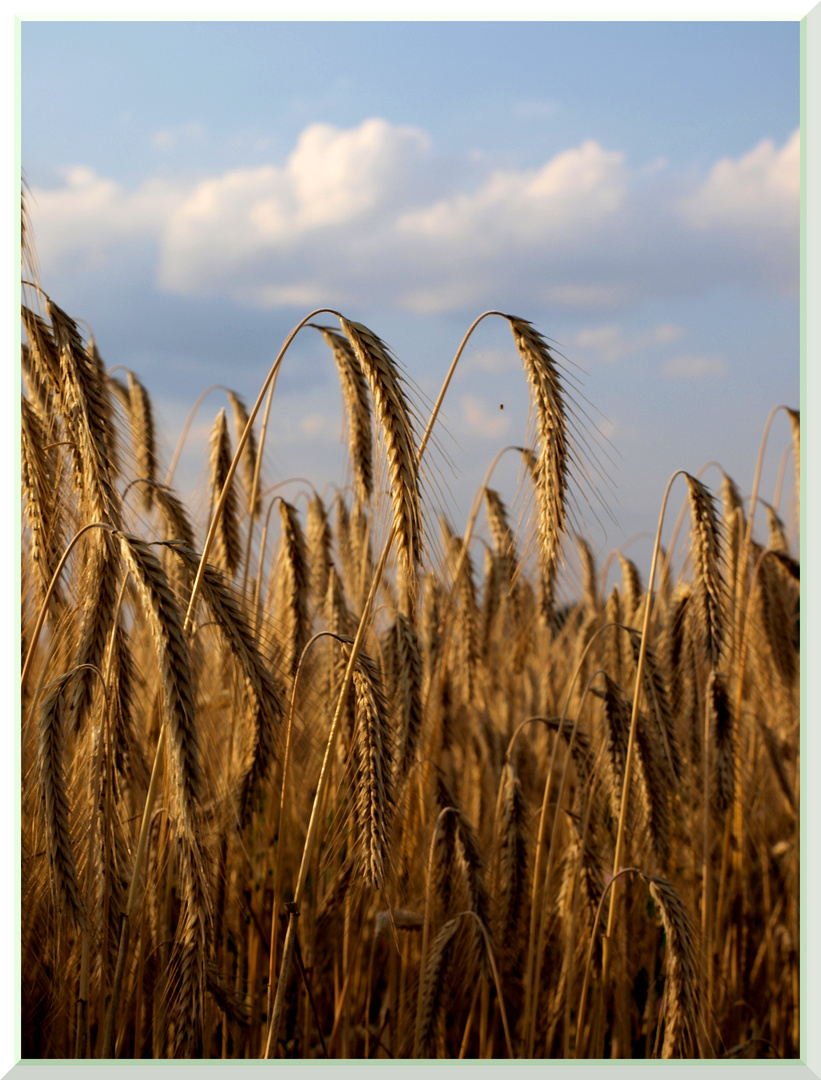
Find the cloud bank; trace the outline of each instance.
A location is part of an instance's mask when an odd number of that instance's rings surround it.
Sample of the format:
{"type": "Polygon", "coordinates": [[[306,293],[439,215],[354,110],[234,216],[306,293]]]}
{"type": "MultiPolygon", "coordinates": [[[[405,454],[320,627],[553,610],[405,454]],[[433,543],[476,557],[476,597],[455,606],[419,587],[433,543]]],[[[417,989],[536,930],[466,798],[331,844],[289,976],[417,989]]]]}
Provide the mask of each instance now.
{"type": "Polygon", "coordinates": [[[697,294],[719,285],[738,285],[777,294],[795,294],[798,281],[799,207],[799,135],[796,131],[781,148],[766,139],[737,159],[720,159],[701,179],[676,175],[663,163],[646,167],[629,163],[625,154],[589,140],[560,152],[536,169],[494,169],[486,156],[476,156],[452,170],[422,130],[372,118],[349,130],[316,123],[305,128],[284,164],[233,169],[192,181],[152,177],[131,191],[81,165],[65,169],[62,187],[32,190],[31,217],[44,275],[91,273],[151,250],[150,267],[156,287],[176,295],[222,298],[260,308],[372,303],[424,314],[465,311],[492,305],[523,311],[546,305],[619,312],[650,298],[697,294]]]}

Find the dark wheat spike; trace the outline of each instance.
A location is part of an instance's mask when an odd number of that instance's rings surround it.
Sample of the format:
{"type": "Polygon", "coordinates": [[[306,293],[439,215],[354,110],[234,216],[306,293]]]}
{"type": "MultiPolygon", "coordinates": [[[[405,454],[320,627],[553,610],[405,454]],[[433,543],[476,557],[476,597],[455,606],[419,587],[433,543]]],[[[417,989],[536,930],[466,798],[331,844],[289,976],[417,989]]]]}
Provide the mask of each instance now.
{"type": "Polygon", "coordinates": [[[528,901],[527,808],[520,781],[511,763],[507,762],[503,768],[501,783],[501,810],[498,828],[499,862],[499,908],[498,919],[500,943],[506,948],[513,948],[518,940],[520,928],[525,925],[528,901]]]}
{"type": "Polygon", "coordinates": [[[654,854],[660,868],[665,868],[670,852],[670,808],[669,804],[670,784],[669,775],[658,752],[657,743],[650,731],[647,718],[640,713],[636,729],[636,742],[638,753],[638,777],[645,816],[645,843],[654,854]]]}
{"type": "Polygon", "coordinates": [[[632,711],[631,705],[624,696],[619,686],[605,673],[605,689],[603,693],[593,688],[593,693],[603,699],[605,722],[607,755],[611,808],[614,820],[618,820],[621,805],[632,711]]]}
{"type": "Polygon", "coordinates": [[[167,749],[175,796],[172,814],[181,834],[194,842],[198,834],[198,810],[201,805],[203,787],[197,731],[194,688],[188,648],[183,632],[182,618],[162,567],[148,544],[136,537],[120,535],[120,546],[123,557],[134,578],[143,613],[152,634],[160,672],[164,713],[168,736],[167,749]]]}
{"type": "Polygon", "coordinates": [[[354,757],[355,761],[354,781],[357,817],[362,845],[360,849],[360,861],[367,883],[375,889],[384,890],[391,865],[389,844],[393,811],[392,779],[392,742],[386,707],[376,667],[368,658],[360,654],[353,676],[355,711],[354,757]]]}
{"type": "Polygon", "coordinates": [[[119,475],[120,469],[119,436],[114,419],[114,408],[109,392],[111,388],[106,370],[95,341],[92,336],[88,342],[86,352],[89,361],[96,374],[96,378],[102,387],[101,404],[104,414],[103,419],[107,434],[107,447],[109,467],[113,476],[119,475]]]}
{"type": "Polygon", "coordinates": [[[404,778],[415,760],[423,719],[422,681],[423,673],[422,657],[416,632],[410,620],[398,612],[392,631],[394,640],[396,683],[395,705],[401,724],[398,742],[399,750],[396,764],[398,777],[404,778]]]}
{"type": "MultiPolygon", "coordinates": [[[[683,775],[681,754],[664,676],[654,649],[648,645],[645,650],[643,674],[643,690],[648,709],[655,720],[666,760],[669,767],[671,781],[679,781],[683,775]]],[[[637,668],[641,644],[641,635],[636,631],[631,630],[629,634],[633,655],[634,664],[637,668]]]]}
{"type": "Polygon", "coordinates": [[[713,792],[713,803],[720,815],[725,813],[733,801],[735,745],[732,710],[727,691],[724,678],[712,671],[707,689],[715,748],[713,792]]]}
{"type": "Polygon", "coordinates": [[[645,875],[651,894],[658,905],[666,939],[665,952],[666,973],[665,998],[666,1004],[664,1038],[661,1055],[665,1059],[678,1055],[685,1057],[698,1056],[697,1034],[699,1021],[699,1002],[702,996],[702,989],[699,985],[695,930],[688,912],[677,892],[667,879],[645,875]]]}
{"type": "Polygon", "coordinates": [[[70,673],[61,677],[51,686],[40,707],[37,746],[40,790],[44,816],[47,848],[55,892],[59,908],[67,912],[78,927],[86,927],[85,909],[77,876],[76,865],[71,842],[69,822],[69,807],[65,777],[65,740],[62,692],[67,680],[71,677],[70,673]]]}
{"type": "Polygon", "coordinates": [[[422,1003],[420,1033],[420,1052],[423,1057],[437,1056],[435,1047],[437,1034],[447,1002],[448,968],[453,954],[456,935],[462,921],[461,916],[457,916],[444,924],[437,934],[426,962],[424,972],[425,976],[422,992],[422,1003]]]}

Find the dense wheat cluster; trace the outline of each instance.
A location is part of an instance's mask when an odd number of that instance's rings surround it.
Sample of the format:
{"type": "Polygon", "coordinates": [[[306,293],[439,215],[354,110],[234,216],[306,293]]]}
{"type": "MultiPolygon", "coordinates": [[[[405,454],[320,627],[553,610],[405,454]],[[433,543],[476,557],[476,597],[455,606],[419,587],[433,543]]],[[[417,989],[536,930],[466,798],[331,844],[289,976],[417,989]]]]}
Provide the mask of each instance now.
{"type": "MultiPolygon", "coordinates": [[[[797,1057],[799,1050],[799,569],[777,511],[781,492],[744,497],[725,475],[715,500],[704,477],[683,474],[670,489],[682,510],[673,542],[644,574],[622,553],[599,564],[569,517],[575,465],[571,400],[559,361],[531,323],[507,315],[533,409],[533,442],[521,452],[531,516],[517,529],[507,493],[485,484],[465,525],[425,511],[428,429],[397,360],[374,333],[357,322],[317,323],[340,377],[351,462],[338,488],[266,487],[262,464],[274,378],[267,380],[255,410],[224,389],[203,456],[209,488],[198,519],[180,498],[157,446],[150,396],[136,372],[110,372],[92,339],[36,285],[24,286],[22,365],[22,1050],[24,1058],[797,1057]]],[[[783,441],[798,462],[799,416],[787,409],[783,441]]]]}

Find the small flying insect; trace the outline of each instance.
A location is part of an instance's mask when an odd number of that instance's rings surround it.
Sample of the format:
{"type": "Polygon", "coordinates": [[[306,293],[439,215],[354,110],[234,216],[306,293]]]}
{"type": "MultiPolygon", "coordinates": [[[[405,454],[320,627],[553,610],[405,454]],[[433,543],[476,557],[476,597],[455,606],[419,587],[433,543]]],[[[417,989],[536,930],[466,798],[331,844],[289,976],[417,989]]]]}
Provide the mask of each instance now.
{"type": "Polygon", "coordinates": [[[499,410],[503,410],[505,405],[500,403],[499,406],[499,410]]]}

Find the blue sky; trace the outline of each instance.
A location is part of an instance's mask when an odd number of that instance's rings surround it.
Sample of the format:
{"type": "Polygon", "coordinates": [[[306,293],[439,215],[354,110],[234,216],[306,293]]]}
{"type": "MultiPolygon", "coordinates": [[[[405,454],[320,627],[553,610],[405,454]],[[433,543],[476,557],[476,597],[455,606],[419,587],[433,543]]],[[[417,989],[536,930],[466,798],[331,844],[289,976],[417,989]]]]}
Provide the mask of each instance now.
{"type": "MultiPolygon", "coordinates": [[[[799,23],[619,23],[25,23],[22,27],[22,155],[43,286],[64,309],[89,322],[106,363],[134,368],[154,396],[167,462],[190,406],[209,383],[226,383],[252,402],[285,335],[311,308],[327,304],[370,326],[393,348],[422,394],[433,399],[463,333],[479,312],[495,307],[532,320],[565,356],[590,441],[607,449],[609,482],[597,484],[614,517],[586,511],[582,483],[578,517],[600,555],[654,529],[665,482],[677,467],[694,473],[714,459],[749,493],[762,427],[773,405],[799,405],[799,23]]],[[[528,389],[508,330],[487,320],[476,333],[446,400],[441,448],[447,455],[429,481],[432,508],[446,489],[457,528],[497,449],[526,438],[528,389]]],[[[270,483],[299,474],[318,484],[344,480],[340,398],[332,364],[318,336],[305,333],[282,370],[266,472],[270,483]]],[[[183,494],[202,476],[206,434],[223,399],[215,392],[198,414],[178,478],[183,494]]],[[[774,429],[762,493],[770,501],[790,428],[784,418],[774,429]]],[[[492,482],[512,497],[517,473],[509,454],[492,482]]],[[[787,481],[779,509],[789,524],[795,516],[787,481]]],[[[641,564],[649,560],[649,539],[626,549],[641,564]]],[[[704,481],[717,488],[721,475],[712,468],[704,481]]]]}

